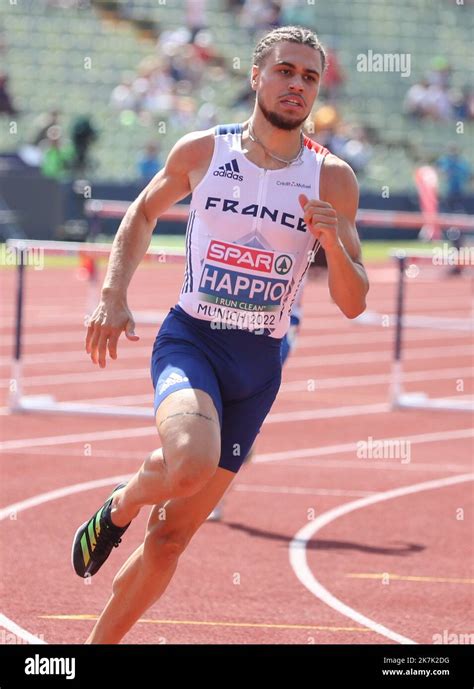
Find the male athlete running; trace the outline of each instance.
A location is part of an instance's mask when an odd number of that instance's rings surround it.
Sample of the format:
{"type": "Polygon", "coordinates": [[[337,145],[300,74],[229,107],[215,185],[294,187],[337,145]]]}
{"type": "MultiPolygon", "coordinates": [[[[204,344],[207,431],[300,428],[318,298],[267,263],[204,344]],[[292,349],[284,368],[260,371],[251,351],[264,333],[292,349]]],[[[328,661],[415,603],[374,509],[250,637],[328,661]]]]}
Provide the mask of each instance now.
{"type": "Polygon", "coordinates": [[[282,27],[271,32],[259,41],[254,52],[250,83],[257,94],[254,110],[247,122],[187,134],[173,147],[164,166],[127,211],[114,240],[100,303],[90,318],[85,347],[93,362],[105,367],[107,351],[112,359],[117,359],[117,343],[122,330],[129,340],[136,341],[133,318],[127,304],[127,287],[148,247],[157,218],[173,204],[193,192],[186,237],[187,256],[184,280],[178,304],[170,310],[154,342],[151,366],[155,392],[156,423],[162,447],[151,454],[127,484],[118,487],[95,514],[77,530],[73,545],[73,566],[81,577],[96,574],[142,507],[152,506],[144,541],[115,576],[112,594],[86,643],[117,643],[165,590],[188,543],[225,492],[252,445],[279,389],[281,374],[281,343],[289,324],[292,302],[319,243],[326,251],[330,296],[349,319],[363,312],[368,285],[355,224],[359,190],[352,169],[303,135],[301,128],[315,101],[324,69],[325,53],[314,33],[301,27],[282,27]]]}

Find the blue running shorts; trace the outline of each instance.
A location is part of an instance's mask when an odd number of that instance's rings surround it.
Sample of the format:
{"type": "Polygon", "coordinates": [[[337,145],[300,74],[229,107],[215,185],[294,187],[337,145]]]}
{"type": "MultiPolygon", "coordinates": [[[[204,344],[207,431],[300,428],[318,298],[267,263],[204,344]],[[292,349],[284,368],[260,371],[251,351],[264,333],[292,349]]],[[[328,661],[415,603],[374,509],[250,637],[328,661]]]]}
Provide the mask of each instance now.
{"type": "Polygon", "coordinates": [[[281,341],[281,357],[282,365],[284,365],[288,357],[292,350],[295,345],[297,333],[300,324],[300,320],[298,317],[291,315],[290,318],[290,326],[287,332],[281,341]]]}
{"type": "Polygon", "coordinates": [[[281,349],[283,338],[275,338],[241,329],[215,329],[216,324],[192,317],[178,306],[174,306],[163,321],[154,343],[151,360],[151,375],[155,391],[154,406],[155,416],[159,405],[170,394],[181,389],[190,388],[203,390],[210,395],[218,412],[221,430],[221,454],[219,466],[233,472],[238,471],[254,442],[264,420],[270,410],[280,386],[282,359],[281,349]]]}

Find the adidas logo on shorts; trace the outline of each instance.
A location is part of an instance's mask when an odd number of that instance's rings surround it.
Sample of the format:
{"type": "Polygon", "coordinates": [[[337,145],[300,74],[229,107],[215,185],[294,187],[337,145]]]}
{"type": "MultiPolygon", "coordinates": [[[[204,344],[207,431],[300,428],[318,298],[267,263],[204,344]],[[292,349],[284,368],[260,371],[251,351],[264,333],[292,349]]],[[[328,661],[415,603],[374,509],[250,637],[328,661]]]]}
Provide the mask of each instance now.
{"type": "Polygon", "coordinates": [[[243,177],[240,173],[239,167],[236,159],[235,158],[228,162],[223,165],[218,167],[218,169],[213,172],[213,175],[216,176],[224,177],[238,181],[243,181],[243,177]]]}
{"type": "Polygon", "coordinates": [[[165,390],[174,385],[183,382],[188,382],[188,378],[174,372],[170,374],[160,386],[159,389],[159,394],[162,394],[165,390]]]}

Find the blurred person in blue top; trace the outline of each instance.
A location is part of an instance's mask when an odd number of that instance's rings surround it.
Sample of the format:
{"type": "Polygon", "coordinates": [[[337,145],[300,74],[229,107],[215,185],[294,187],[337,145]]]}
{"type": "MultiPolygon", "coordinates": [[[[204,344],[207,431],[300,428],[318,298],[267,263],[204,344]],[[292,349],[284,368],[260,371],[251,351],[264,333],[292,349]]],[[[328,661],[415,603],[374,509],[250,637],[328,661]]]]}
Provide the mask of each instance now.
{"type": "Polygon", "coordinates": [[[141,180],[144,183],[148,183],[157,173],[163,166],[161,161],[158,156],[158,148],[157,143],[151,142],[147,144],[144,152],[138,161],[138,169],[141,180]]]}
{"type": "Polygon", "coordinates": [[[446,195],[445,197],[446,209],[450,211],[464,211],[463,196],[465,188],[471,178],[471,171],[470,166],[467,160],[461,156],[460,151],[457,145],[451,144],[448,148],[446,153],[437,160],[437,166],[444,174],[446,186],[446,195]]]}

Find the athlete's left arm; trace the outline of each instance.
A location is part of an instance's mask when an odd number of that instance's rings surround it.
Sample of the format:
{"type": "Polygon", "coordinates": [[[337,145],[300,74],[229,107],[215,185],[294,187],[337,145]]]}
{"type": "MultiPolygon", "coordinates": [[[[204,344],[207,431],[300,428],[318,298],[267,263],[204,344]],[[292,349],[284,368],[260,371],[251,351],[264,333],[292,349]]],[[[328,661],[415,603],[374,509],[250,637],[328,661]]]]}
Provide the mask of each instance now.
{"type": "Polygon", "coordinates": [[[326,254],[328,267],[328,283],[331,296],[346,317],[355,318],[363,312],[366,306],[365,297],[369,288],[368,278],[362,261],[361,248],[355,222],[359,197],[358,184],[354,173],[349,165],[332,154],[328,154],[322,167],[320,182],[320,200],[308,200],[306,196],[300,195],[300,202],[304,212],[304,220],[312,234],[318,238],[326,254]]]}

